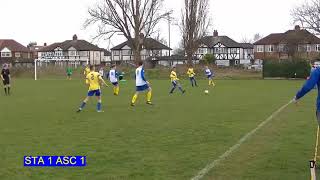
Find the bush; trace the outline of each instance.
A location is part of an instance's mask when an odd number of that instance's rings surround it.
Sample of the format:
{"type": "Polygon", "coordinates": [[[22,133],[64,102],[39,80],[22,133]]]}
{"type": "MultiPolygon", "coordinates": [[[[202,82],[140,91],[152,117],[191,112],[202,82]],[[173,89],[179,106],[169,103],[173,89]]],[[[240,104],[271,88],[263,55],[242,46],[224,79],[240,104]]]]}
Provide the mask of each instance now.
{"type": "Polygon", "coordinates": [[[292,78],[305,78],[309,76],[310,72],[310,66],[307,60],[295,60],[297,61],[285,60],[278,61],[270,60],[265,60],[263,64],[263,77],[273,77],[292,78]]]}
{"type": "Polygon", "coordinates": [[[207,54],[202,58],[204,59],[202,59],[205,64],[214,64],[216,59],[215,60],[215,56],[212,54],[207,54]]]}

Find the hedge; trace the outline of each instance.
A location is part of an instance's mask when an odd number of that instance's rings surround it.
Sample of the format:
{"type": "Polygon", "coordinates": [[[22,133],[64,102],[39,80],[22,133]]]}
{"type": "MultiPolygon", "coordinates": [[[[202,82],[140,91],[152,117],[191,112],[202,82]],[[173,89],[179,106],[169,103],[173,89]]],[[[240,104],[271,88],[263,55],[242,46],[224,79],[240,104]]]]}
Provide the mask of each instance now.
{"type": "Polygon", "coordinates": [[[265,60],[263,64],[263,76],[264,78],[269,77],[291,78],[306,78],[309,76],[310,72],[310,66],[308,61],[303,60],[299,61],[283,60],[279,61],[269,60],[265,60]]]}

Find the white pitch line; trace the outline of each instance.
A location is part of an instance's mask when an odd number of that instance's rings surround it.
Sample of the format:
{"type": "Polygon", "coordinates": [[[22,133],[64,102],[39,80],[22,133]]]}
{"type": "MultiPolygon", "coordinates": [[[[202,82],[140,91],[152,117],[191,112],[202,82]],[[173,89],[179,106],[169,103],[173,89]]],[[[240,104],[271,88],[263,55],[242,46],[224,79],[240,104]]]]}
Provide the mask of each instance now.
{"type": "Polygon", "coordinates": [[[238,141],[236,144],[231,147],[225,152],[221,155],[215,160],[209,164],[204,168],[200,171],[199,171],[197,175],[190,180],[199,180],[203,178],[207,173],[216,166],[223,160],[229,156],[237,149],[248,139],[253,135],[260,129],[273,119],[276,116],[290,104],[294,101],[292,99],[291,101],[281,107],[267,118],[266,120],[259,124],[256,128],[249,132],[239,140],[238,141]]]}

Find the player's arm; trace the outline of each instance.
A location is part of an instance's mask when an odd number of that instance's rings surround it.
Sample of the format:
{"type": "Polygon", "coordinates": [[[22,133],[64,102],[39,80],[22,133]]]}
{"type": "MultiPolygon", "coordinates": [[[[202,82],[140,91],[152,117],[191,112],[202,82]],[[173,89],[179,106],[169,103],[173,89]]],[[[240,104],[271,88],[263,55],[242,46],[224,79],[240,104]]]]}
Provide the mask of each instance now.
{"type": "Polygon", "coordinates": [[[314,88],[319,80],[320,76],[320,70],[316,70],[312,72],[310,78],[306,82],[301,89],[296,95],[295,100],[298,100],[304,96],[311,90],[314,88]]]}
{"type": "Polygon", "coordinates": [[[107,87],[109,86],[101,76],[99,76],[99,80],[107,87]]]}
{"type": "Polygon", "coordinates": [[[3,74],[1,72],[1,79],[4,80],[3,74]]]}
{"type": "Polygon", "coordinates": [[[147,84],[151,84],[146,80],[145,75],[145,73],[144,68],[141,72],[141,76],[142,80],[146,82],[147,84]]]}

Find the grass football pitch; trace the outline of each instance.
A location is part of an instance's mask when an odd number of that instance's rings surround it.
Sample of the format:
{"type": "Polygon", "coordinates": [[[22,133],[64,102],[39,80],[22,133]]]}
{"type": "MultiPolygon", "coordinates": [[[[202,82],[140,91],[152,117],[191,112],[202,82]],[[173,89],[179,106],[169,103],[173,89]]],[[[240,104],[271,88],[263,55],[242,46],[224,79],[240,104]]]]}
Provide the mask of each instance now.
{"type": "MultiPolygon", "coordinates": [[[[82,80],[39,80],[17,79],[13,81],[12,95],[7,97],[1,92],[0,105],[0,179],[97,179],[116,180],[120,179],[165,180],[180,180],[190,179],[208,164],[212,162],[225,152],[246,134],[255,128],[279,108],[293,98],[303,81],[243,80],[224,80],[216,81],[217,86],[213,88],[207,88],[207,81],[199,81],[200,87],[191,89],[189,82],[184,81],[183,85],[187,91],[184,95],[177,91],[172,95],[167,94],[171,86],[170,81],[158,80],[152,81],[154,106],[145,105],[145,95],[140,95],[136,107],[130,107],[130,101],[134,91],[134,82],[130,81],[121,84],[120,96],[116,97],[112,95],[112,88],[103,88],[103,107],[104,113],[95,113],[96,100],[92,99],[83,112],[76,114],[76,110],[85,96],[87,89],[82,80]],[[87,166],[75,168],[53,168],[23,167],[23,156],[38,156],[41,155],[87,155],[87,166]],[[204,89],[209,89],[209,95],[204,94],[204,89]]],[[[209,171],[203,179],[224,180],[232,180],[255,179],[264,180],[277,179],[300,180],[309,178],[310,174],[308,161],[313,157],[316,134],[316,123],[314,115],[314,104],[316,93],[313,92],[303,99],[298,106],[290,105],[270,122],[258,131],[218,165],[209,171]]]]}

